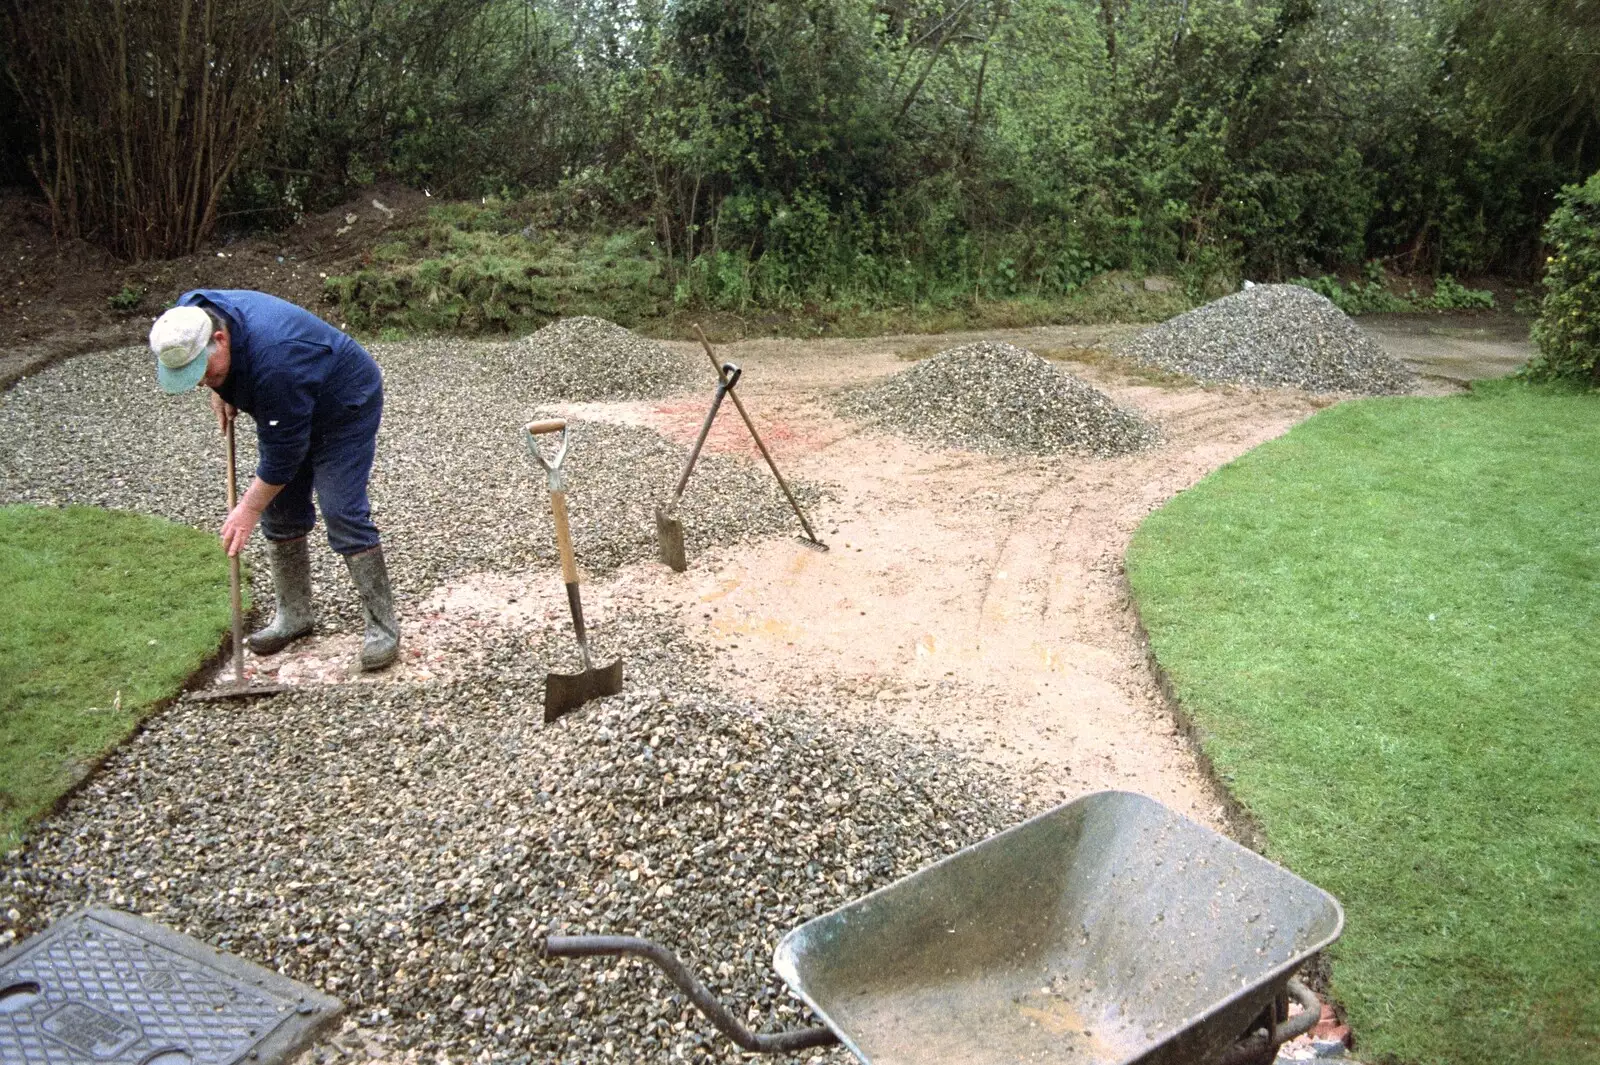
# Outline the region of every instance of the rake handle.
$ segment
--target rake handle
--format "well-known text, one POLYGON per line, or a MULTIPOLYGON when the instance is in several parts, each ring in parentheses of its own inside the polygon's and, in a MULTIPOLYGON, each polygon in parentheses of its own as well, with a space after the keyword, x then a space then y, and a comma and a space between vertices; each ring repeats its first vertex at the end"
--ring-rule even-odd
POLYGON ((667 509, 669 513, 675 512, 690 476, 704 445, 723 399, 732 389, 742 372, 739 367, 730 363, 719 369, 719 376, 724 369, 728 371, 725 377, 720 377, 714 397, 692 449, 684 465, 667 509))

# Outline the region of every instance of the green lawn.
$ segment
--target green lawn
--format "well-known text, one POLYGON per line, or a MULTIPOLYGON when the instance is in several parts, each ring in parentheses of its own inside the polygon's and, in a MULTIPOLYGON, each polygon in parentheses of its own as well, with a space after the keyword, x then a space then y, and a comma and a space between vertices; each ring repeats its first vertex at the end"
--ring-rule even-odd
POLYGON ((1128 574, 1154 645, 1220 774, 1263 825, 1271 856, 1339 896, 1349 913, 1345 937, 1334 950, 1333 991, 1349 1010, 1363 1060, 1498 1065, 1600 1061, 1600 397, 1498 382, 1456 399, 1373 399, 1334 407, 1209 477, 1147 520, 1128 551, 1128 574))
POLYGON ((84 507, 60 509, 0 506, 0 854, 16 845, 27 822, 73 785, 160 700, 171 695, 214 649, 229 626, 227 563, 215 536, 150 517, 84 507))

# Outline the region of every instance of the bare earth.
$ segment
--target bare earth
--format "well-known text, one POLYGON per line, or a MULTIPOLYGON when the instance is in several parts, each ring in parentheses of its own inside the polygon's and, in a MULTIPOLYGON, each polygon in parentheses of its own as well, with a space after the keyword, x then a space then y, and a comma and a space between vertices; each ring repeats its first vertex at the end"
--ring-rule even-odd
MULTIPOLYGON (((715 643, 728 685, 769 699, 786 692, 832 688, 850 697, 851 714, 937 735, 1008 771, 1036 809, 1103 787, 1137 790, 1220 828, 1220 805, 1164 705, 1149 671, 1123 577, 1122 559, 1128 540, 1143 516, 1214 468, 1283 431, 1315 410, 1309 397, 1153 386, 1075 364, 1069 368, 1160 425, 1161 445, 1121 459, 1011 459, 923 450, 832 416, 818 400, 830 390, 905 369, 892 340, 807 345, 760 342, 731 346, 722 353, 746 366, 745 395, 763 423, 809 428, 772 444, 781 469, 838 486, 837 498, 814 519, 832 549, 823 555, 792 539, 692 561, 686 575, 647 565, 620 577, 678 605, 685 623, 715 643)), ((1084 330, 1035 330, 1002 339, 1037 349, 1068 347, 1084 330)), ((680 437, 693 427, 682 421, 661 428, 680 437)))
MULTIPOLYGON (((1122 557, 1141 518, 1205 474, 1283 432, 1330 401, 1301 393, 1151 384, 1102 359, 1061 364, 1156 423, 1162 436, 1156 448, 1118 459, 1006 459, 961 452, 924 450, 833 415, 830 393, 905 369, 903 353, 928 354, 929 337, 827 341, 759 340, 724 346, 718 354, 745 367, 739 390, 785 475, 830 484, 834 496, 809 517, 831 550, 819 553, 796 539, 769 541, 694 558, 681 576, 656 563, 633 565, 585 587, 585 612, 602 640, 608 614, 629 603, 671 604, 687 628, 716 649, 721 684, 769 700, 806 692, 838 692, 854 717, 918 734, 932 733, 1012 775, 1031 808, 1040 809, 1091 790, 1122 788, 1143 792, 1207 824, 1225 829, 1222 802, 1168 711, 1149 667, 1123 576, 1122 557)), ((439 590, 419 617, 407 619, 408 654, 401 666, 360 683, 381 684, 446 675, 465 630, 515 619, 562 628, 568 624, 558 579, 537 571, 513 577, 486 574, 439 590)), ((688 396, 663 403, 575 404, 569 415, 650 425, 676 441, 692 442, 709 397, 688 396)), ((247 668, 298 683, 347 682, 353 640, 317 639, 247 668)), ((985 334, 1039 350, 1094 349, 1134 327, 1058 327, 985 334)), ((759 459, 734 411, 724 410, 706 447, 759 459)), ((954 334, 937 339, 941 348, 969 339, 954 334)))

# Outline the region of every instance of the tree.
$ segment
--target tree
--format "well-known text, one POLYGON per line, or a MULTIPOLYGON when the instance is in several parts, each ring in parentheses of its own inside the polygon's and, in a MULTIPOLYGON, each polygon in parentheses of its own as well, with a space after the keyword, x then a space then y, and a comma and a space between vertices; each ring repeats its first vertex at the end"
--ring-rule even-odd
POLYGON ((280 0, 6 0, 3 19, 12 41, 9 72, 18 95, 38 127, 38 151, 31 165, 50 207, 58 234, 95 239, 136 260, 192 252, 213 229, 227 184, 256 140, 281 92, 273 62, 283 29, 297 13, 280 0))

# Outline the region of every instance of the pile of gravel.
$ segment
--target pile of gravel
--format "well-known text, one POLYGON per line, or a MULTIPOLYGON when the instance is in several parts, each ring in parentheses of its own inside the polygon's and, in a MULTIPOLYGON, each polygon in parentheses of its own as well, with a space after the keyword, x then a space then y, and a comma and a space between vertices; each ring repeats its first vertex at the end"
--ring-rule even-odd
MULTIPOLYGON (((401 613, 441 583, 475 571, 515 572, 557 561, 545 477, 527 453, 521 428, 553 398, 534 389, 529 378, 486 357, 483 344, 435 340, 372 347, 385 373, 385 413, 370 491, 401 613)), ((87 504, 141 511, 204 529, 217 530, 225 513, 225 453, 203 394, 168 397, 155 388, 148 351, 129 349, 77 357, 19 383, 0 398, 0 503, 87 504)), ((597 574, 656 555, 654 506, 671 492, 686 450, 646 428, 576 420, 571 430, 569 506, 580 567, 597 574)), ((766 467, 732 456, 702 455, 681 506, 689 553, 795 528, 795 519, 766 467)), ((361 624, 360 608, 342 562, 328 550, 320 523, 312 538, 315 588, 324 632, 355 631, 361 624)), ((259 534, 250 547, 253 586, 259 601, 270 602, 270 584, 259 534)), ((241 488, 255 465, 254 432, 247 417, 238 434, 241 488)), ((814 485, 792 484, 804 507, 821 497, 814 485)))
MULTIPOLYGON (((643 612, 619 616, 600 633, 600 658, 625 653, 628 689, 547 727, 541 717, 543 671, 571 659, 570 633, 502 632, 488 641, 476 672, 449 685, 333 686, 227 708, 180 703, 153 721, 0 865, 0 949, 89 902, 130 910, 336 994, 394 1062, 745 1061, 657 972, 635 961, 545 959, 540 948, 546 932, 642 934, 672 946, 753 1027, 769 1031, 815 1023, 770 970, 771 950, 784 932, 1021 819, 1023 811, 996 798, 1000 784, 949 752, 880 730, 846 728, 806 696, 782 705, 749 704, 700 686, 708 667, 672 622, 643 612)), ((839 1049, 815 1052, 811 1060, 843 1063, 853 1059, 839 1049)))
POLYGON ((1415 377, 1329 299, 1296 285, 1258 285, 1219 299, 1145 331, 1122 345, 1119 353, 1146 365, 1211 383, 1235 383, 1275 387, 1298 387, 1314 392, 1351 392, 1365 394, 1393 394, 1406 392, 1415 385, 1415 377))
POLYGON ((980 342, 946 350, 876 385, 846 394, 838 405, 846 416, 859 417, 920 442, 1000 454, 1043 454, 1066 453, 1104 457, 1138 450, 1152 440, 1153 432, 1136 413, 1117 406, 1109 397, 1028 351, 1006 343, 980 342))
POLYGON ((496 347, 488 357, 503 371, 515 376, 527 391, 565 401, 602 401, 658 398, 701 387, 709 389, 715 384, 709 360, 673 351, 602 318, 584 316, 557 320, 518 342, 496 347))

